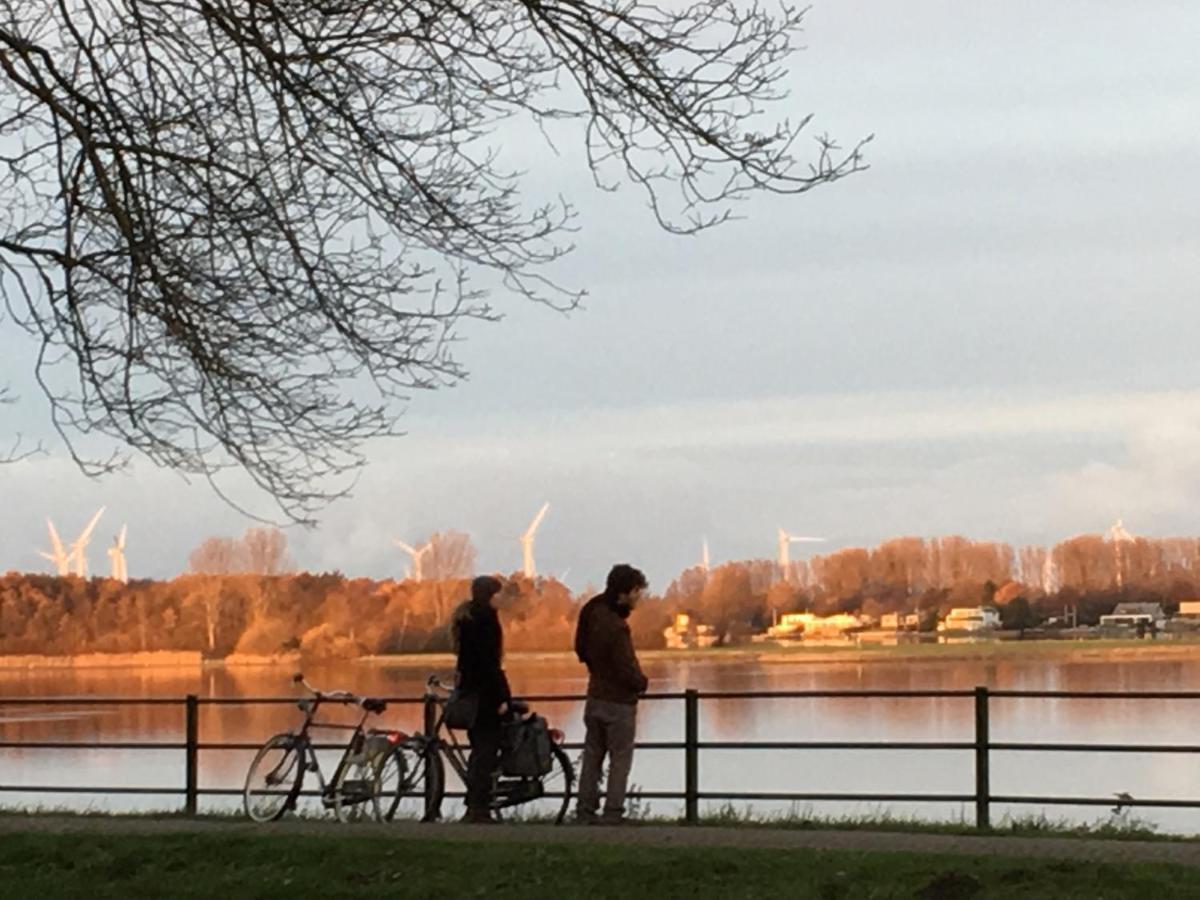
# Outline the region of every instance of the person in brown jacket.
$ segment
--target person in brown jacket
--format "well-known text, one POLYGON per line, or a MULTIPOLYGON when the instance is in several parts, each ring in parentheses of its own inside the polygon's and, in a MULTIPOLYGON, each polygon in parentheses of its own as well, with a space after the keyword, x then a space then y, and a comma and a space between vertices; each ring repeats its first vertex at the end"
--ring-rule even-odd
POLYGON ((589 679, 584 716, 586 733, 576 815, 579 822, 614 824, 622 822, 628 782, 633 757, 638 697, 647 690, 648 681, 640 667, 626 620, 638 603, 648 584, 644 574, 630 565, 618 564, 609 572, 605 591, 585 604, 580 613, 575 636, 575 648, 578 658, 588 667, 589 679), (606 755, 610 761, 603 816, 598 818, 600 779, 606 755))

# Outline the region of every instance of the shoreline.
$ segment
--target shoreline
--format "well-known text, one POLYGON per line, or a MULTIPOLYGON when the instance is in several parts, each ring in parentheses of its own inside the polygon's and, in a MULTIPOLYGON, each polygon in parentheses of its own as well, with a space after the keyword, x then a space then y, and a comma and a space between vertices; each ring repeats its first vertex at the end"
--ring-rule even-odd
MULTIPOLYGON (((771 664, 883 663, 911 661, 977 662, 997 659, 1200 660, 1200 641, 1092 639, 1088 640, 1014 640, 956 644, 922 644, 822 646, 790 646, 779 644, 758 644, 716 648, 673 650, 658 649, 638 651, 642 661, 754 661, 771 664)), ((238 654, 220 659, 204 659, 198 651, 151 651, 143 653, 93 653, 70 656, 25 655, 0 657, 0 672, 130 668, 141 669, 184 669, 318 666, 345 664, 372 666, 453 666, 456 657, 449 653, 379 655, 342 659, 306 657, 294 653, 275 656, 238 654)), ((515 651, 507 654, 508 661, 534 664, 575 662, 574 652, 566 651, 515 651)))

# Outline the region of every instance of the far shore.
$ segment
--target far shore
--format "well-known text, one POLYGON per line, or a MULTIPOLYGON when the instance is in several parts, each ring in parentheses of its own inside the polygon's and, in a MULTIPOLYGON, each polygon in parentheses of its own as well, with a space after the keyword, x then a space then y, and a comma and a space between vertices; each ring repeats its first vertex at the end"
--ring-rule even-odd
MULTIPOLYGON (((638 651, 643 661, 685 660, 715 662, 753 661, 770 664, 855 663, 914 661, 975 661, 995 659, 1200 660, 1200 641, 1115 639, 1082 640, 1008 640, 942 644, 932 643, 884 645, 814 645, 765 643, 701 649, 638 651)), ((304 656, 300 654, 266 655, 237 654, 217 659, 207 659, 195 651, 157 651, 144 653, 86 654, 71 656, 0 656, 0 671, 86 669, 180 669, 262 667, 289 667, 349 663, 374 666, 414 666, 453 667, 455 657, 447 652, 364 656, 348 660, 304 656)), ((571 651, 517 651, 507 654, 508 661, 534 664, 575 662, 571 651)))

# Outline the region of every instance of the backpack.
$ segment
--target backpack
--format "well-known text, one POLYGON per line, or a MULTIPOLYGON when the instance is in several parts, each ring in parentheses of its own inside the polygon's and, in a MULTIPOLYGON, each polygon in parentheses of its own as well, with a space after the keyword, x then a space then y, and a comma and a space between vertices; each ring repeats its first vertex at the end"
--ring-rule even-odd
POLYGON ((512 777, 539 777, 550 773, 553 762, 553 743, 547 721, 544 717, 533 715, 506 726, 502 735, 501 750, 501 768, 504 775, 512 777))

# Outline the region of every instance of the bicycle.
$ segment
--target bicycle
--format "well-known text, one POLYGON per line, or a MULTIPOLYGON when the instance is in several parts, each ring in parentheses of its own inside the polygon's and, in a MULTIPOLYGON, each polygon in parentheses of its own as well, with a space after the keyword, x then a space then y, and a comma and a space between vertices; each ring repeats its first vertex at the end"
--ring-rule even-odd
MULTIPOLYGON (((436 704, 438 711, 430 734, 413 735, 401 746, 426 760, 425 771, 405 786, 404 796, 427 798, 422 818, 427 821, 439 818, 441 805, 445 795, 445 761, 465 785, 467 774, 468 748, 460 744, 454 732, 445 723, 445 704, 451 689, 442 684, 436 675, 430 675, 426 683, 425 699, 436 704)), ((544 776, 507 776, 500 769, 493 773, 489 809, 499 817, 502 811, 543 798, 561 800, 553 820, 560 825, 565 819, 571 799, 575 776, 574 767, 561 745, 564 739, 563 732, 551 728, 552 769, 544 776)), ((509 703, 511 716, 522 717, 529 713, 529 706, 518 699, 509 703)))
POLYGON ((386 710, 387 702, 374 698, 362 698, 345 691, 323 692, 311 686, 300 673, 292 681, 301 685, 313 696, 301 698, 296 705, 305 714, 300 730, 275 735, 263 745, 250 765, 243 793, 245 811, 251 820, 261 823, 278 820, 296 805, 307 772, 316 773, 322 806, 333 811, 339 821, 346 822, 371 816, 380 822, 390 820, 395 813, 408 777, 412 753, 406 746, 411 736, 399 731, 364 728, 367 719, 386 710), (351 735, 331 779, 326 782, 309 732, 313 729, 350 730, 351 735), (324 702, 359 706, 363 715, 355 725, 315 722, 316 714, 324 702))

